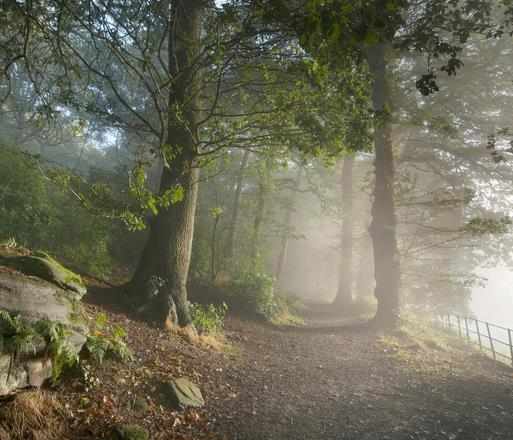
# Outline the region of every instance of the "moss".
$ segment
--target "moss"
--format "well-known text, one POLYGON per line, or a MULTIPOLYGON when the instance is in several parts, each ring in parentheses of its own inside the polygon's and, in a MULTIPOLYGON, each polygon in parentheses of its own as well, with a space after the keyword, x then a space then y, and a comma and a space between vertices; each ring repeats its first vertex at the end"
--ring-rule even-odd
POLYGON ((50 282, 66 290, 72 291, 76 293, 81 297, 86 293, 86 288, 82 281, 81 277, 70 270, 66 268, 57 261, 47 254, 43 252, 37 252, 29 256, 24 256, 4 257, 0 259, 0 264, 10 267, 27 275, 35 276, 50 282))

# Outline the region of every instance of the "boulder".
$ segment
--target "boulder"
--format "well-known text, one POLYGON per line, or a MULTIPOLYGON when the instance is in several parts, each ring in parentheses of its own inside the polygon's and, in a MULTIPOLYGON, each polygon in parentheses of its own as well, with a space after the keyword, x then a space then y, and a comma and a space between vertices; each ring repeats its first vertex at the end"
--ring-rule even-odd
POLYGON ((65 290, 53 283, 17 272, 0 266, 0 313, 4 314, 0 320, 0 396, 10 394, 20 389, 28 387, 39 387, 52 376, 52 363, 47 354, 47 340, 36 331, 27 347, 20 346, 13 350, 14 339, 16 332, 6 319, 14 318, 26 328, 36 328, 36 324, 41 321, 53 321, 64 325, 67 331, 66 342, 72 349, 78 353, 86 341, 88 328, 83 317, 83 310, 76 291, 65 290))
POLYGON ((13 364, 13 360, 11 354, 0 354, 0 396, 11 394, 14 391, 29 387, 41 387, 45 381, 52 376, 52 364, 50 360, 45 358, 41 358, 27 359, 13 364))
POLYGON ((183 409, 191 407, 198 408, 202 407, 206 405, 199 387, 186 378, 179 378, 177 379, 160 383, 158 388, 164 404, 174 409, 183 409))
POLYGON ((63 266, 49 255, 43 252, 36 252, 31 255, 11 256, 0 257, 0 264, 14 269, 26 275, 34 276, 52 283, 65 290, 76 293, 80 299, 86 294, 87 290, 82 281, 81 277, 63 266))

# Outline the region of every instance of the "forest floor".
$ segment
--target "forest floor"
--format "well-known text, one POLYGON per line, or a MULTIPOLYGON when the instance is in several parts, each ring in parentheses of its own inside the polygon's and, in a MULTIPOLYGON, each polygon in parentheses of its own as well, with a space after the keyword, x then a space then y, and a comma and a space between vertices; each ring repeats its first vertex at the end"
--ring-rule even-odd
POLYGON ((128 332, 128 343, 135 355, 135 361, 125 364, 108 361, 91 369, 86 383, 73 377, 62 383, 54 394, 63 409, 59 414, 66 419, 67 432, 56 438, 85 439, 108 438, 112 426, 122 423, 134 423, 146 427, 151 432, 151 439, 304 440, 358 439, 363 440, 507 440, 513 438, 513 370, 496 364, 457 341, 440 335, 426 327, 415 325, 391 335, 378 334, 362 324, 346 321, 335 322, 317 318, 302 327, 278 327, 229 317, 226 323, 226 338, 229 348, 218 350, 191 343, 128 317, 111 306, 99 305, 96 298, 90 298, 88 313, 107 312, 111 321, 124 326, 128 332), (200 386, 206 401, 206 408, 179 413, 166 408, 159 400, 155 390, 159 381, 186 375, 200 386))

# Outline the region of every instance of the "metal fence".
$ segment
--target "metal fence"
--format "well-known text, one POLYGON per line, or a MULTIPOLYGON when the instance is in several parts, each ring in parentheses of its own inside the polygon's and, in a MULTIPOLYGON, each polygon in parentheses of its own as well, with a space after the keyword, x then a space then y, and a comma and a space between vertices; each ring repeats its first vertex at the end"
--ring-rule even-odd
POLYGON ((491 355, 495 361, 500 361, 513 366, 513 329, 507 328, 484 321, 469 317, 465 317, 453 314, 440 315, 439 321, 443 328, 458 334, 458 336, 465 339, 470 343, 474 343, 478 345, 481 350, 491 355))

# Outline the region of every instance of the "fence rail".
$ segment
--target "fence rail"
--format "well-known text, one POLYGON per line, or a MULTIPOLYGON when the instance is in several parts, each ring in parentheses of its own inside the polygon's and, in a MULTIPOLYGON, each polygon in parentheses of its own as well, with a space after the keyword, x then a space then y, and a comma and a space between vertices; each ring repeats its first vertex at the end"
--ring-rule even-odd
POLYGON ((439 315, 439 322, 443 328, 458 334, 458 336, 465 339, 470 343, 474 343, 479 346, 480 350, 489 353, 495 361, 499 361, 507 363, 513 367, 513 329, 508 328, 473 318, 452 314, 439 315))

